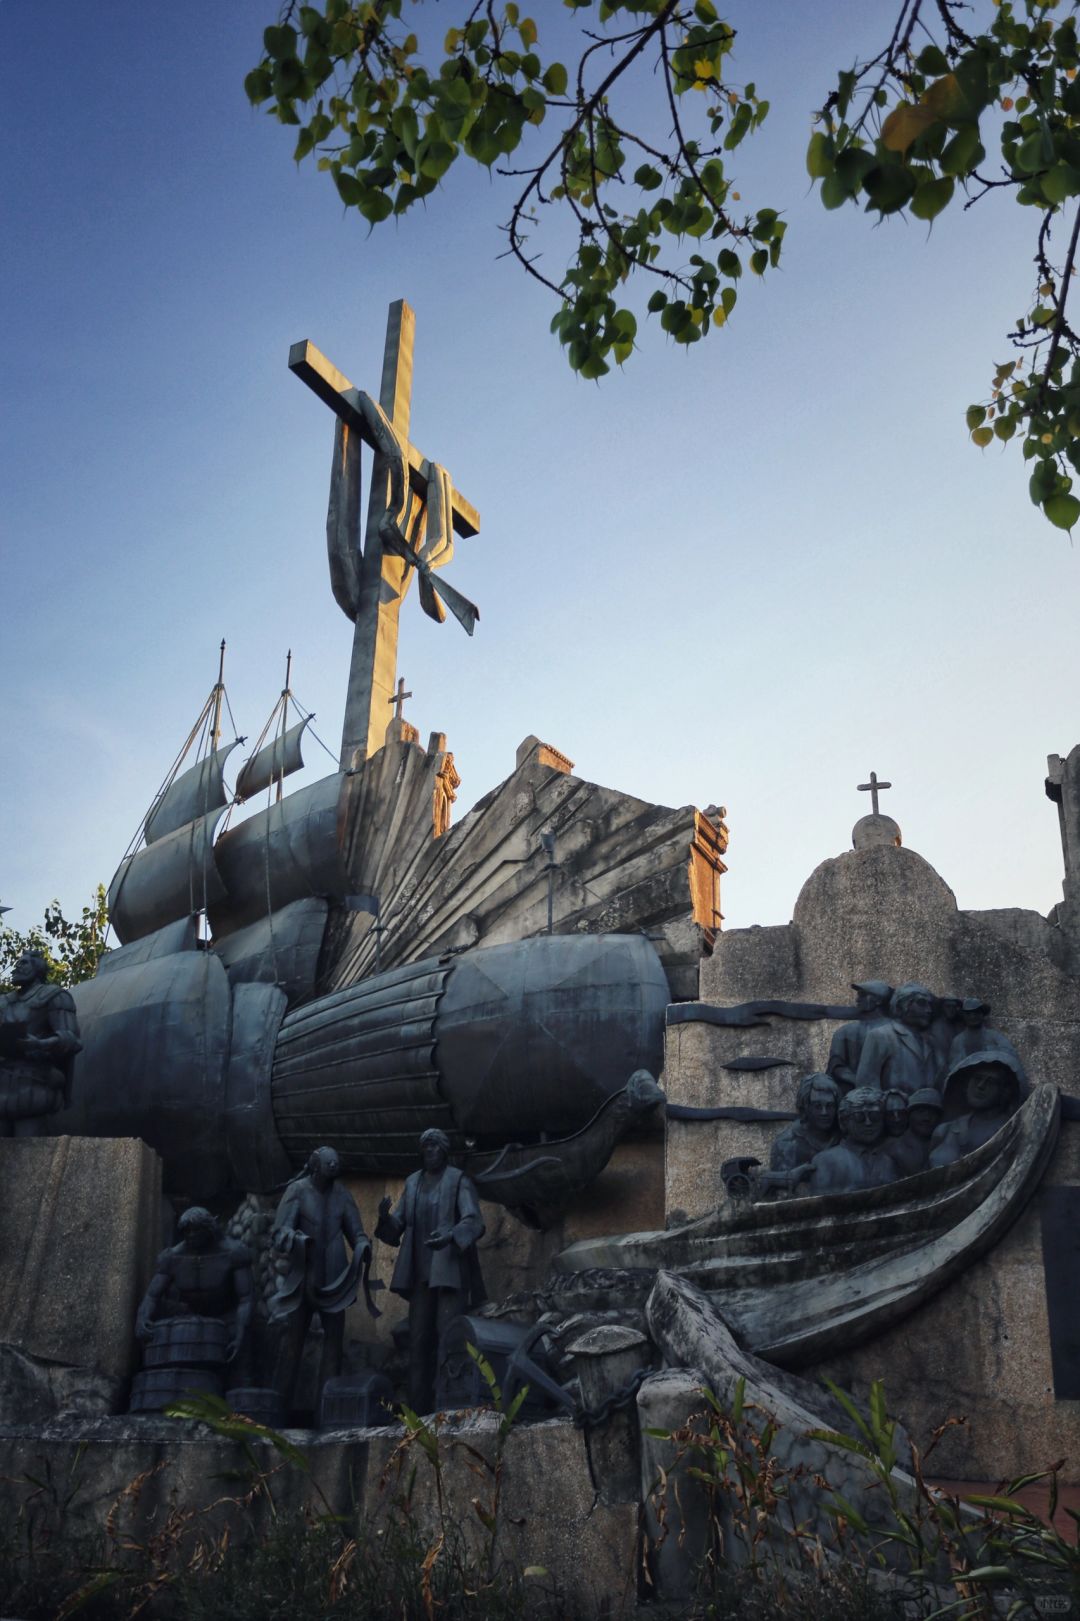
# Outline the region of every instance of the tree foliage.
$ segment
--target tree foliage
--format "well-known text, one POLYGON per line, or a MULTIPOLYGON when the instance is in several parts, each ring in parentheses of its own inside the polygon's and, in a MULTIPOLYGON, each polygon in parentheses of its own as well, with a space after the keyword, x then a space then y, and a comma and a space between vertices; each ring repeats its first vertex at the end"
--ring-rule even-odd
POLYGON ((49 967, 48 980, 64 985, 72 985, 93 977, 101 959, 108 949, 105 940, 108 923, 106 890, 100 883, 77 921, 67 921, 56 899, 46 908, 42 927, 33 927, 24 933, 0 924, 0 989, 10 989, 13 966, 26 951, 39 951, 44 954, 49 967))
MULTIPOLYGON (((288 0, 264 36, 265 55, 246 80, 247 96, 297 132, 295 158, 313 156, 332 177, 342 201, 375 226, 422 201, 462 157, 517 180, 516 196, 504 225, 510 253, 560 300, 552 325, 575 372, 596 379, 632 354, 639 325, 625 288, 649 289, 643 307, 677 343, 693 344, 731 316, 744 271, 762 276, 779 261, 786 223, 773 208, 744 211, 729 167, 732 154, 769 112, 754 84, 738 84, 729 74, 735 33, 707 0, 563 0, 582 20, 579 58, 569 64, 542 56, 537 24, 515 2, 464 1, 447 30, 447 9, 417 0, 288 0), (540 270, 535 236, 548 209, 569 217, 577 240, 564 276, 540 270)), ((1018 437, 1031 472, 1030 496, 1054 525, 1071 530, 1080 512, 1071 484, 1080 467, 1080 344, 1066 311, 1080 228, 1080 91, 1075 0, 899 0, 895 25, 879 53, 843 72, 815 118, 806 163, 827 210, 860 204, 873 216, 905 215, 929 225, 949 205, 970 206, 999 189, 1036 214, 1033 292, 1008 339, 1019 354, 995 366, 987 397, 967 410, 967 427, 977 447, 1018 437)))
MULTIPOLYGON (((583 30, 581 56, 571 65, 541 58, 537 24, 515 3, 466 5, 456 26, 445 29, 446 10, 412 0, 322 0, 321 6, 288 4, 264 37, 266 55, 245 81, 249 98, 298 130, 295 158, 313 155, 335 182, 342 201, 374 226, 422 201, 463 156, 491 169, 514 155, 517 194, 505 226, 509 253, 561 300, 552 324, 573 369, 596 379, 632 353, 638 318, 619 298, 633 272, 652 284, 647 306, 677 343, 690 345, 729 318, 745 268, 760 276, 778 261, 786 223, 771 208, 739 216, 727 166, 729 155, 768 113, 753 84, 738 86, 724 75, 734 36, 711 0, 601 0, 597 10, 607 32, 583 30), (556 281, 539 268, 534 240, 543 209, 554 205, 570 214, 578 241, 565 275, 556 281), (659 148, 621 108, 635 67, 652 69, 671 135, 659 148), (417 13, 429 30, 423 41, 410 27, 417 13)), ((594 0, 573 0, 570 10, 594 13, 594 0)))

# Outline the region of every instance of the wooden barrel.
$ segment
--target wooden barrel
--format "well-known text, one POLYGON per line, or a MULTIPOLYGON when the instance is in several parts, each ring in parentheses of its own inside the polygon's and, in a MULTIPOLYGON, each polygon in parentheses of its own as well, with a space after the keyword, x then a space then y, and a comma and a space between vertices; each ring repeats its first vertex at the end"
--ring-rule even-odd
POLYGON ((269 1387, 233 1387, 226 1392, 226 1401, 233 1411, 271 1428, 280 1428, 286 1423, 287 1415, 281 1395, 276 1389, 269 1387))
POLYGON ((370 1371, 328 1379, 323 1388, 319 1416, 319 1425, 322 1429, 384 1426, 396 1422, 394 1389, 388 1378, 377 1372, 370 1371))
POLYGON ((143 1360, 145 1368, 218 1368, 224 1365, 226 1357, 226 1326, 222 1319, 194 1316, 165 1319, 155 1323, 153 1340, 146 1346, 143 1360))
POLYGON ((137 1374, 133 1380, 129 1411, 134 1412, 159 1412, 172 1403, 194 1393, 220 1396, 222 1392, 222 1379, 220 1374, 206 1369, 184 1368, 152 1368, 137 1374))

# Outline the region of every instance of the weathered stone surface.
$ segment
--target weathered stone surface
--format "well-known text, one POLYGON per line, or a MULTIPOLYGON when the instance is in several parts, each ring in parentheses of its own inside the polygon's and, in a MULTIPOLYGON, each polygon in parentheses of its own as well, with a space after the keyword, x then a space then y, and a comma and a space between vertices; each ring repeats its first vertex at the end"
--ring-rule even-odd
MULTIPOLYGON (((135 1365, 134 1321, 136 1309, 150 1277, 160 1238, 161 1162, 141 1141, 44 1137, 0 1140, 0 1230, 5 1235, 0 1257, 0 1343, 13 1348, 30 1362, 71 1370, 70 1390, 60 1374, 30 1381, 41 1400, 48 1386, 66 1406, 76 1388, 91 1389, 83 1374, 91 1369, 113 1381, 124 1381, 135 1365)), ((14 1401, 25 1370, 13 1360, 5 1383, 14 1401)), ((18 1416, 5 1409, 5 1419, 18 1416)))
MULTIPOLYGON (((811 1431, 838 1427, 827 1401, 815 1386, 741 1351, 709 1296, 672 1273, 659 1274, 648 1304, 649 1328, 667 1361, 693 1373, 655 1377, 644 1384, 638 1398, 642 1427, 695 1428, 694 1417, 705 1409, 702 1386, 708 1389, 729 1414, 741 1382, 746 1427, 759 1432, 770 1417, 777 1423, 769 1453, 787 1476, 785 1521, 818 1538, 827 1553, 835 1543, 835 1522, 826 1512, 821 1479, 860 1511, 872 1534, 892 1525, 891 1509, 878 1475, 863 1456, 811 1435, 811 1431)), ((643 1488, 653 1537, 665 1515, 683 1518, 671 1531, 685 1541, 678 1561, 659 1549, 659 1568, 665 1596, 677 1596, 705 1549, 706 1512, 685 1467, 700 1460, 673 1443, 646 1436, 643 1451, 643 1488), (676 1474, 679 1495, 670 1490, 665 1510, 655 1486, 659 1467, 676 1474)), ((721 1495, 716 1506, 727 1559, 741 1563, 750 1551, 727 1502, 721 1495)), ((767 1546, 780 1559, 793 1554, 791 1538, 775 1519, 766 1531, 767 1546)), ((890 1474, 903 1508, 914 1508, 916 1488, 910 1476, 896 1467, 890 1474)), ((880 1546, 886 1562, 899 1555, 886 1543, 880 1546)))
MULTIPOLYGON (((139 1491, 124 1498, 119 1527, 140 1538, 161 1524, 172 1503, 200 1512, 222 1499, 222 1476, 236 1469, 240 1496, 246 1468, 241 1448, 213 1437, 205 1427, 172 1420, 129 1417, 49 1425, 37 1431, 27 1427, 0 1429, 0 1511, 12 1517, 35 1493, 23 1475, 64 1479, 73 1491, 65 1526, 72 1536, 100 1530, 122 1491, 137 1477, 146 1476, 139 1491)), ((506 1444, 495 1558, 544 1567, 562 1593, 566 1614, 592 1615, 605 1600, 612 1618, 630 1613, 637 1592, 638 1503, 606 1504, 592 1477, 584 1437, 568 1420, 515 1427, 506 1444)), ((311 1473, 280 1467, 277 1454, 255 1442, 254 1451, 273 1473, 271 1487, 279 1514, 325 1511, 327 1500, 340 1514, 374 1519, 390 1512, 414 1465, 417 1473, 411 1492, 414 1521, 433 1543, 440 1525, 434 1475, 418 1446, 401 1451, 402 1429, 286 1433, 306 1453, 311 1473)), ((447 1519, 460 1526, 474 1552, 482 1548, 485 1534, 472 1502, 490 1505, 490 1476, 477 1470, 467 1446, 494 1460, 498 1419, 486 1413, 461 1417, 440 1427, 441 1486, 447 1519)), ((233 1512, 238 1533, 261 1530, 269 1513, 264 1497, 249 1504, 214 1509, 212 1519, 196 1518, 192 1529, 221 1528, 233 1512)))
POLYGON ((68 1366, 29 1356, 13 1346, 0 1343, 0 1419, 28 1424, 45 1423, 53 1419, 94 1417, 115 1412, 122 1405, 126 1381, 85 1366, 68 1366))
MULTIPOLYGON (((1080 1401, 1056 1398, 1054 1389, 1041 1235, 1040 1199, 1039 1194, 998 1246, 905 1321, 863 1347, 816 1363, 806 1372, 830 1378, 864 1399, 874 1378, 883 1379, 891 1410, 900 1416, 916 1444, 925 1446, 935 1428, 953 1416, 968 1421, 947 1431, 933 1454, 936 1473, 963 1480, 997 1480, 1039 1470, 1065 1456, 1064 1480, 1080 1481, 1080 1401)), ((1080 1186, 1080 1125, 1065 1123, 1043 1187, 1080 1186)))

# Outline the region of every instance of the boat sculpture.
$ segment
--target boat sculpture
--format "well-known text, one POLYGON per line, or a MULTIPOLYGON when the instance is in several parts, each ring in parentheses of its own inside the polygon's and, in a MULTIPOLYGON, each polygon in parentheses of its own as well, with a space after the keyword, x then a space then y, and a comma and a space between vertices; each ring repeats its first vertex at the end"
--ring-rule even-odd
POLYGON ((787 1200, 739 1204, 674 1229, 583 1240, 557 1256, 560 1310, 574 1310, 576 1277, 583 1297, 595 1294, 595 1268, 615 1269, 619 1288, 627 1298, 643 1300, 659 1270, 678 1272, 710 1295, 743 1347, 780 1366, 798 1368, 874 1337, 922 1304, 997 1242, 1017 1218, 1037 1187, 1056 1144, 1060 1113, 1058 1088, 1041 1084, 988 1142, 957 1161, 880 1187, 787 1200))

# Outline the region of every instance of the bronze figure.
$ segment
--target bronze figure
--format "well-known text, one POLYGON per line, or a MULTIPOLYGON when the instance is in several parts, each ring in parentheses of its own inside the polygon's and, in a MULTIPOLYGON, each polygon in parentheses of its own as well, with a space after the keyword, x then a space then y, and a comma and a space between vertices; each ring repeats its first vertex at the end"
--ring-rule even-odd
POLYGON ((74 1002, 68 990, 47 981, 48 964, 42 952, 27 951, 17 960, 12 975, 15 989, 0 996, 0 1136, 36 1136, 42 1132, 42 1121, 69 1104, 74 1057, 81 1049, 74 1002))
POLYGON ((432 1411, 439 1344, 449 1322, 485 1299, 475 1245, 485 1230, 475 1186, 460 1170, 449 1164, 449 1139, 439 1128, 429 1128, 420 1138, 422 1168, 408 1176, 401 1197, 393 1210, 388 1196, 380 1204, 374 1236, 400 1249, 389 1288, 409 1302, 409 1402, 417 1413, 432 1411))

